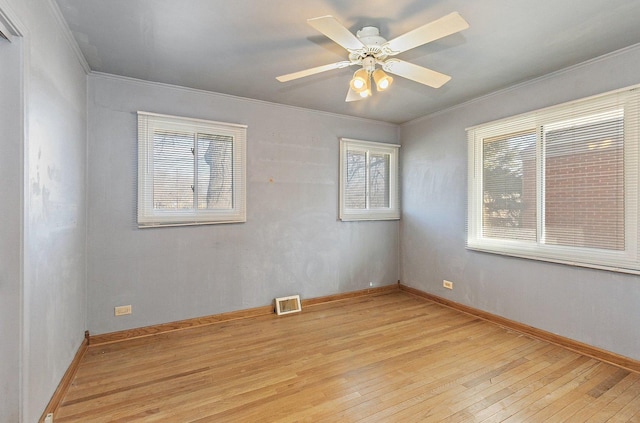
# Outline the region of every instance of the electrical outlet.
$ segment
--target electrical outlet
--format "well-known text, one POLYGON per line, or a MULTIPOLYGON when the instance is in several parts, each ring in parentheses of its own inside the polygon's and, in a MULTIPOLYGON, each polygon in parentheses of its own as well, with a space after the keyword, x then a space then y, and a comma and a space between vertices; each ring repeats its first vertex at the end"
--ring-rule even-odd
POLYGON ((443 287, 448 289, 453 290, 453 282, 447 280, 443 280, 443 287))
POLYGON ((44 423, 53 423, 53 413, 48 413, 45 418, 44 421, 44 423))
POLYGON ((373 282, 369 282, 369 287, 373 287, 374 283, 373 282))
POLYGON ((131 314, 132 312, 132 306, 130 305, 126 305, 124 306, 119 306, 115 307, 115 316, 119 316, 131 314))

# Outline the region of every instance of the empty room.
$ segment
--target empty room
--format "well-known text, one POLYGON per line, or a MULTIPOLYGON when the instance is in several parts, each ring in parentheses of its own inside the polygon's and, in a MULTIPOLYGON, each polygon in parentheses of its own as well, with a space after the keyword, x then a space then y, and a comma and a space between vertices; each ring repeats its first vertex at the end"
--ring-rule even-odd
POLYGON ((179 422, 640 422, 640 2, 632 0, 480 0, 476 1, 282 0, 0 0, 0 215, 0 423, 179 422))

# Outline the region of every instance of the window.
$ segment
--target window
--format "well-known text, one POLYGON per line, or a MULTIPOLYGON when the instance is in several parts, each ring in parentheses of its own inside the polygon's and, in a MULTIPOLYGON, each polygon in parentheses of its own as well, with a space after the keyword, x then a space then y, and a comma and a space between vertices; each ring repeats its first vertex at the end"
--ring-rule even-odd
POLYGON ((138 112, 138 225, 142 227, 242 222, 246 221, 245 202, 245 172, 246 126, 138 112))
POLYGON ((468 129, 469 148, 468 247, 472 249, 577 265, 640 274, 640 255, 638 249, 638 221, 639 101, 638 89, 627 89, 514 117, 468 129))
POLYGON ((400 215, 398 195, 398 145, 354 140, 342 138, 340 144, 340 219, 344 221, 363 220, 384 220, 399 219, 400 215))

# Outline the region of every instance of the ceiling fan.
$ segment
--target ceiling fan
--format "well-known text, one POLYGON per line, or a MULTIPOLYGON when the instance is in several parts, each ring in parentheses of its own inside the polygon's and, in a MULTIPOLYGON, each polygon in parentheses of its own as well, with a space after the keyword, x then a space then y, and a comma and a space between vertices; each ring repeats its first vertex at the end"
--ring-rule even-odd
POLYGON ((392 57, 408 50, 466 29, 470 26, 456 11, 443 17, 422 26, 389 41, 380 36, 378 28, 369 26, 361 29, 354 35, 336 19, 330 15, 306 20, 311 26, 347 50, 349 55, 347 60, 308 69, 276 77, 279 82, 285 82, 331 70, 344 68, 350 66, 360 66, 350 81, 350 87, 346 98, 346 102, 361 100, 371 95, 371 79, 373 79, 378 91, 385 91, 394 80, 386 72, 412 80, 437 89, 450 80, 450 76, 392 57))

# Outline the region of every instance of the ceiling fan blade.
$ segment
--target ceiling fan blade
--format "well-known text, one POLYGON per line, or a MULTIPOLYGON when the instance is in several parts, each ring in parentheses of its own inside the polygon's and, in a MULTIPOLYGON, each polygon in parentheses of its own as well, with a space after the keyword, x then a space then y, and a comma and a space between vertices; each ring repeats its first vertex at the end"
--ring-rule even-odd
POLYGON ((343 68, 353 64, 349 61, 343 61, 334 63, 316 67, 280 76, 276 77, 277 80, 281 82, 286 82, 300 78, 331 70, 343 68))
POLYGON ((439 88, 451 79, 451 77, 447 75, 404 61, 397 59, 388 59, 383 65, 383 69, 388 72, 434 88, 439 88))
POLYGON ((363 97, 358 93, 357 93, 352 89, 350 87, 346 97, 345 102, 352 102, 362 100, 367 97, 363 97))
POLYGON ((468 28, 469 24, 460 16, 458 12, 453 12, 443 17, 415 29, 385 43, 382 46, 383 51, 389 55, 395 55, 419 46, 444 37, 468 28))
POLYGON ((363 43, 351 32, 332 16, 328 15, 325 16, 306 20, 311 26, 338 44, 349 51, 356 51, 363 50, 365 47, 363 43))

